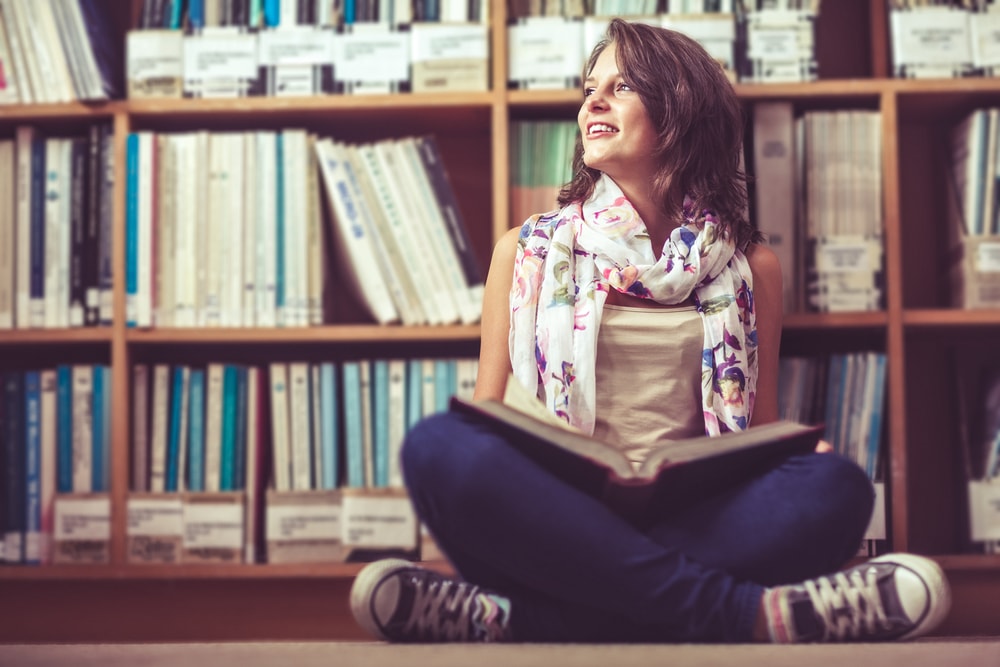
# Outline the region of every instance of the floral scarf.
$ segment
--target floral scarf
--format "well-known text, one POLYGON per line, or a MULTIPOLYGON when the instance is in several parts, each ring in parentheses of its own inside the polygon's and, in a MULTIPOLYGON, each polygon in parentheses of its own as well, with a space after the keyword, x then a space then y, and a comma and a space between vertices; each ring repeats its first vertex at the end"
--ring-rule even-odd
POLYGON ((529 389, 533 387, 551 412, 588 434, 594 431, 596 392, 595 371, 597 335, 609 287, 623 293, 665 304, 679 304, 691 297, 703 320, 702 403, 707 435, 747 428, 755 399, 757 375, 757 343, 751 273, 745 256, 720 229, 713 211, 693 212, 690 199, 684 198, 684 222, 672 231, 657 260, 644 223, 616 184, 603 174, 589 200, 548 214, 531 216, 520 231, 510 303, 511 307, 510 354, 515 377, 529 389))

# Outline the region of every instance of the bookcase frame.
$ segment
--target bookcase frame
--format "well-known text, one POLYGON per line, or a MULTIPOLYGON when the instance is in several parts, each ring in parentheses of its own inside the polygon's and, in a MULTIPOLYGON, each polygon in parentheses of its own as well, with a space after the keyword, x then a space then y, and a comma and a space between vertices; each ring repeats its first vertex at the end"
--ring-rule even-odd
MULTIPOLYGON (((137 566, 125 564, 125 508, 129 479, 131 365, 138 360, 217 354, 253 361, 298 356, 384 354, 386 350, 447 354, 458 348, 477 351, 479 326, 408 327, 367 324, 349 307, 343 323, 304 329, 127 329, 124 316, 125 136, 135 129, 171 130, 237 126, 275 128, 303 124, 352 140, 379 138, 388 120, 405 132, 459 127, 469 134, 444 143, 443 155, 456 184, 474 246, 485 266, 493 243, 507 230, 509 213, 508 126, 512 119, 572 118, 579 101, 579 91, 508 91, 505 2, 492 0, 490 89, 489 93, 405 94, 383 97, 332 96, 227 100, 124 100, 95 105, 71 104, 0 107, 0 135, 7 136, 21 122, 64 131, 109 118, 113 122, 116 162, 114 216, 114 323, 105 329, 0 331, 0 365, 51 364, 51 356, 111 364, 113 383, 111 565, 101 566, 0 566, 0 642, 77 641, 181 641, 363 638, 350 616, 345 599, 358 564, 137 566)), ((888 17, 884 0, 839 0, 823 4, 816 37, 821 80, 812 83, 736 86, 747 107, 760 100, 792 100, 797 112, 817 108, 877 108, 882 120, 886 308, 881 312, 838 314, 791 313, 785 317, 784 350, 804 345, 829 351, 870 348, 884 351, 888 358, 886 433, 889 525, 893 547, 934 556, 949 573, 956 603, 940 634, 1000 634, 1000 556, 965 554, 964 484, 957 461, 958 429, 950 358, 964 346, 1000 334, 1000 309, 968 311, 947 307, 944 176, 938 150, 946 125, 979 104, 1000 105, 1000 79, 914 81, 890 79, 888 17)), ((132 0, 130 12, 116 17, 121 36, 138 15, 141 0, 132 0)))

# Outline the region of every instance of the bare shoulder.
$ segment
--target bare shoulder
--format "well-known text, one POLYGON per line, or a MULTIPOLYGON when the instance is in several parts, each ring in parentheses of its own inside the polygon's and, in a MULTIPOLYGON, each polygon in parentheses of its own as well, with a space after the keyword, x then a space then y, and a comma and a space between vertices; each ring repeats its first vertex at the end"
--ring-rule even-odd
POLYGON ((781 267, 777 255, 770 247, 755 242, 747 248, 746 257, 756 283, 762 282, 770 284, 776 281, 781 282, 781 267))
POLYGON ((520 234, 520 228, 516 227, 505 232, 496 244, 494 248, 493 257, 493 262, 508 260, 513 261, 515 257, 517 245, 520 234))

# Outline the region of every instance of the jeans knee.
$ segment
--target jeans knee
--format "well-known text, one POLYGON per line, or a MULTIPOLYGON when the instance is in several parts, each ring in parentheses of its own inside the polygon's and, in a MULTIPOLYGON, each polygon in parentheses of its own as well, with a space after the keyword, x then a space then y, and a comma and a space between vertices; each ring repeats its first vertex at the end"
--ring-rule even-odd
POLYGON ((810 463, 814 468, 811 474, 816 490, 825 501, 830 511, 839 515, 852 517, 865 528, 873 511, 875 495, 873 484, 867 474, 859 465, 847 458, 836 454, 826 454, 810 456, 810 463))
POLYGON ((447 462, 449 455, 448 450, 453 446, 454 436, 449 434, 454 416, 447 412, 433 415, 423 419, 413 426, 405 437, 400 454, 400 463, 408 489, 418 485, 429 476, 439 475, 443 463, 447 462))

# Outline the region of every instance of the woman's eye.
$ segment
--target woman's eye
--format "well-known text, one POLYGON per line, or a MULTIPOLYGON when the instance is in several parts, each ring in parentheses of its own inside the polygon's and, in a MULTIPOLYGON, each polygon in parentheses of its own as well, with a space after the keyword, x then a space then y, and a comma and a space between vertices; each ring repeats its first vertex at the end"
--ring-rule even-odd
POLYGON ((593 93, 595 89, 591 87, 589 87, 583 89, 583 95, 584 97, 588 97, 593 93))
POLYGON ((632 91, 632 87, 628 84, 623 82, 619 84, 618 89, 624 91, 628 91, 628 92, 632 91))

